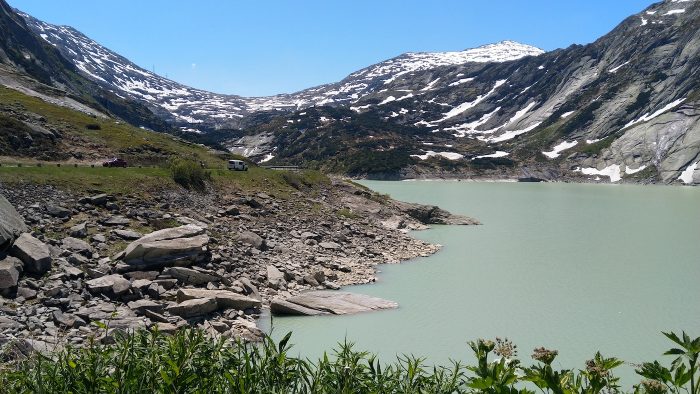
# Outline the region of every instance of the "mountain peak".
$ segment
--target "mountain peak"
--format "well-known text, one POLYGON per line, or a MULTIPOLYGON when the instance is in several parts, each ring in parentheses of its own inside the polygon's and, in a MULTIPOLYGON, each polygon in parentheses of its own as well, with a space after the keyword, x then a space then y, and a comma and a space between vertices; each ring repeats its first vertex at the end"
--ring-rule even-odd
POLYGON ((488 44, 473 48, 466 49, 462 51, 434 52, 410 52, 403 55, 413 58, 420 58, 431 59, 437 62, 436 66, 445 65, 452 65, 470 62, 484 63, 487 62, 502 62, 516 60, 528 56, 537 56, 546 52, 536 47, 510 40, 505 40, 496 43, 488 44))

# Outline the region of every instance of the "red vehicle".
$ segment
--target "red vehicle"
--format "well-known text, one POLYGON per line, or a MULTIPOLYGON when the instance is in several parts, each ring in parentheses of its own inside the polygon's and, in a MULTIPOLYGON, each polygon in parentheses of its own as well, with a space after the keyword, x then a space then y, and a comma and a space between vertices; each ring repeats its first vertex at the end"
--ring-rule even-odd
POLYGON ((125 160, 118 158, 112 158, 102 163, 103 167, 120 167, 125 168, 127 167, 127 163, 125 160))

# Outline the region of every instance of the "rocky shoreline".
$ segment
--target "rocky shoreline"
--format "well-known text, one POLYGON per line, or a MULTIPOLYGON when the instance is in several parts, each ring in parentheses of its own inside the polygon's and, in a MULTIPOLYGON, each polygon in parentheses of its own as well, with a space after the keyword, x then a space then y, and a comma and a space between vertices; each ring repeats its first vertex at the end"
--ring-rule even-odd
MULTIPOLYGON (((394 263, 435 253, 440 247, 414 239, 406 234, 409 230, 426 228, 428 224, 479 224, 473 219, 452 215, 436 207, 398 202, 340 178, 315 190, 297 190, 286 196, 237 191, 197 193, 183 190, 166 191, 148 197, 77 194, 46 185, 23 183, 0 187, 0 193, 7 198, 2 216, 16 221, 3 222, 3 250, 0 254, 0 348, 26 354, 27 349, 43 350, 64 342, 80 346, 92 337, 104 342, 112 339, 115 331, 156 326, 167 333, 188 326, 199 326, 213 335, 257 340, 262 334, 254 322, 275 300, 284 302, 309 291, 331 291, 347 285, 374 282, 376 264, 394 263)), ((354 302, 358 300, 338 292, 340 298, 354 302)))

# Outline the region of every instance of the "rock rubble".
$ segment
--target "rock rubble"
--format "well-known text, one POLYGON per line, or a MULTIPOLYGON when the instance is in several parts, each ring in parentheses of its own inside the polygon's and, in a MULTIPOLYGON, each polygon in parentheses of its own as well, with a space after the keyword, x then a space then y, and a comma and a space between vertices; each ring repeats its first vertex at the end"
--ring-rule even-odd
POLYGON ((14 341, 37 350, 65 343, 80 345, 92 337, 104 342, 112 341, 115 332, 152 327, 168 333, 186 326, 200 326, 212 335, 257 340, 262 334, 255 323, 264 307, 275 313, 304 315, 353 313, 395 307, 393 302, 335 291, 345 285, 374 282, 374 266, 429 255, 439 248, 407 236, 405 232, 425 225, 390 201, 341 180, 312 193, 295 192, 290 196, 274 196, 270 193, 249 194, 239 191, 224 195, 169 191, 147 199, 134 196, 78 195, 47 185, 17 184, 1 189, 0 208, 11 213, 16 208, 16 217, 4 216, 0 233, 7 239, 6 252, 0 253, 0 344, 14 341), (401 226, 386 225, 399 222, 401 226))

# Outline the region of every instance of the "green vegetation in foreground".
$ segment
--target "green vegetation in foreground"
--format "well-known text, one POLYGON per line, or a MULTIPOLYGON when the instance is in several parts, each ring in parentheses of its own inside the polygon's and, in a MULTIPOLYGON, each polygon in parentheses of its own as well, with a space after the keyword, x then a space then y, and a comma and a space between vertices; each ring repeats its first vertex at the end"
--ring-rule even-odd
MULTIPOLYGON (((544 348, 535 349, 531 357, 536 361, 530 366, 521 365, 515 346, 508 340, 480 340, 468 343, 476 358, 476 365, 464 365, 456 362, 448 367, 427 367, 423 359, 405 356, 389 364, 383 364, 370 353, 355 351, 351 343, 340 344, 331 356, 325 355, 315 362, 290 356, 289 334, 277 344, 267 337, 261 345, 208 339, 202 330, 190 329, 168 336, 156 331, 140 331, 130 335, 118 336, 114 346, 91 343, 86 348, 67 348, 50 356, 35 355, 19 362, 0 364, 0 383, 3 393, 316 393, 534 393, 535 387, 544 393, 584 393, 588 394, 625 392, 618 384, 613 370, 624 362, 614 358, 605 358, 599 352, 580 370, 555 370, 552 365, 558 353, 544 348)), ((643 379, 629 393, 699 393, 698 356, 700 352, 700 338, 692 339, 685 334, 664 333, 677 346, 664 353, 677 358, 667 367, 656 361, 638 366, 637 372, 643 379)))
MULTIPOLYGON (((40 167, 16 167, 0 166, 0 183, 6 186, 10 186, 15 183, 30 183, 51 185, 77 192, 100 192, 118 195, 147 195, 160 191, 178 188, 171 170, 165 167, 148 168, 128 167, 130 168, 76 167, 65 165, 58 167, 54 164, 40 167)), ((220 190, 233 189, 255 192, 263 192, 281 197, 287 196, 291 191, 309 188, 314 189, 331 182, 327 177, 316 171, 308 171, 292 172, 271 170, 253 166, 247 171, 231 171, 224 169, 224 163, 218 168, 205 170, 210 174, 211 180, 207 179, 207 187, 220 190)))

